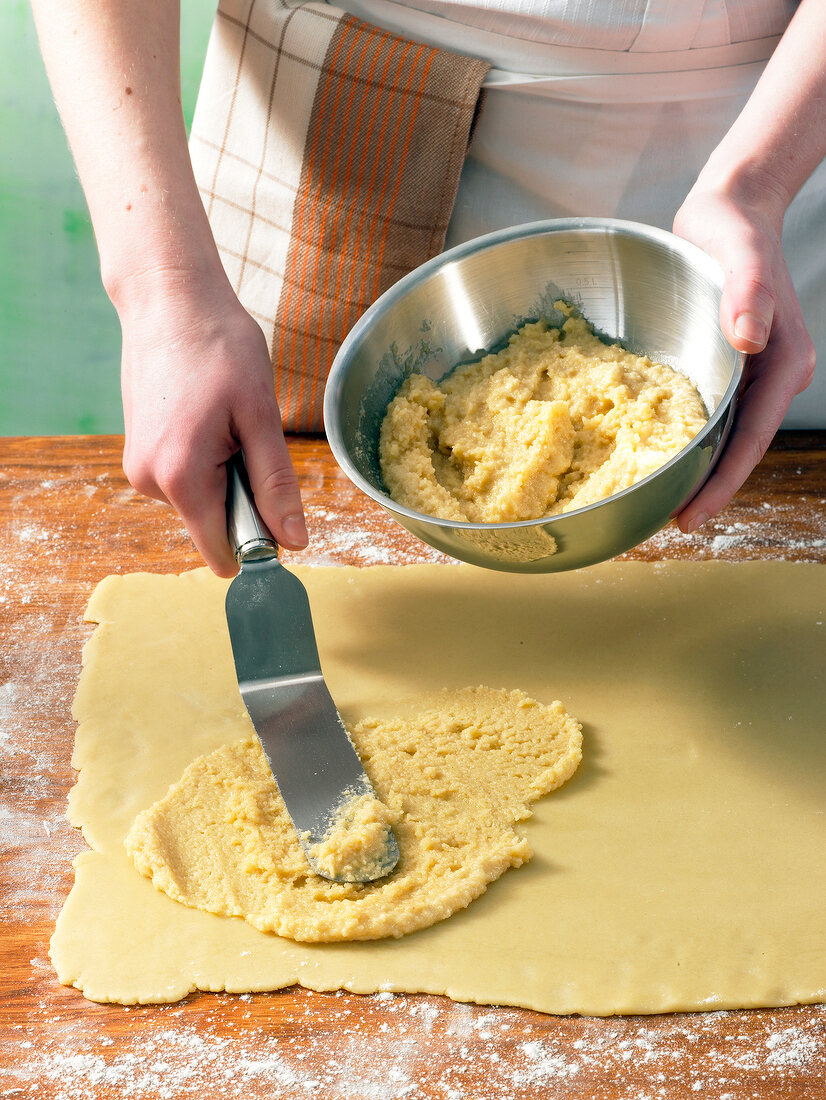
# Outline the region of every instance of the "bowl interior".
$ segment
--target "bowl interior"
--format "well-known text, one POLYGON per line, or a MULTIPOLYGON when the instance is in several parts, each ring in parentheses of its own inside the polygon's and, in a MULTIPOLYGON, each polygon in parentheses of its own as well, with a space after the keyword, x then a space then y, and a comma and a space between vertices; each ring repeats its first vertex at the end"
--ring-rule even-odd
POLYGON ((601 335, 685 373, 698 389, 711 416, 720 407, 735 378, 741 359, 724 338, 718 322, 722 275, 714 262, 697 249, 666 233, 627 223, 581 220, 575 223, 555 222, 519 227, 460 246, 418 269, 390 289, 360 320, 341 347, 331 373, 325 403, 328 436, 339 460, 374 495, 387 499, 378 463, 378 435, 385 408, 410 371, 421 371, 436 381, 455 367, 501 345, 523 322, 545 318, 557 324, 562 318, 553 303, 560 298, 575 304, 601 335))

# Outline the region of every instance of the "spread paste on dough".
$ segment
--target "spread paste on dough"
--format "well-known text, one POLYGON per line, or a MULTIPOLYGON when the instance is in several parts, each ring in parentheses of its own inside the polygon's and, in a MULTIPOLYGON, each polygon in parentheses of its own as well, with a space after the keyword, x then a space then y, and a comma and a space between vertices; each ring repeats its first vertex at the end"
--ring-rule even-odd
POLYGON ((390 871, 389 833, 398 816, 373 794, 360 793, 353 789, 347 789, 332 812, 332 821, 322 839, 313 843, 312 834, 308 831, 299 837, 307 849, 313 868, 327 879, 370 881, 383 877, 390 871))
POLYGON ((390 721, 425 692, 477 683, 519 686, 535 700, 559 699, 582 721, 585 752, 577 772, 558 792, 532 803, 532 816, 519 826, 535 856, 452 917, 409 935, 359 942, 302 943, 259 931, 244 919, 223 917, 174 902, 134 869, 123 842, 137 816, 162 798, 195 759, 253 736, 235 677, 224 609, 226 584, 202 569, 181 576, 137 574, 105 578, 92 596, 86 616, 99 624, 87 644, 73 711, 78 723, 72 764, 79 769, 68 812, 90 845, 75 860, 75 881, 52 936, 51 953, 59 978, 93 1000, 129 1003, 179 1000, 193 990, 262 991, 298 983, 313 990, 441 992, 459 1000, 595 1015, 780 1005, 826 998, 826 957, 822 915, 826 908, 826 737, 826 589, 823 566, 776 562, 672 562, 611 562, 578 572, 526 577, 461 566, 294 568, 309 594, 325 680, 349 728, 372 716, 390 721))
MULTIPOLYGON (((362 720, 350 732, 379 798, 392 813, 379 823, 392 822, 402 856, 395 872, 374 884, 334 883, 312 873, 256 737, 221 748, 193 762, 162 800, 140 814, 125 841, 135 867, 170 897, 187 905, 227 916, 241 916, 258 929, 305 942, 396 937, 432 925, 468 905, 510 867, 518 867, 532 856, 529 844, 513 825, 530 816, 529 804, 560 786, 573 774, 581 758, 581 730, 559 702, 543 706, 519 691, 473 688, 436 694, 422 700, 408 717, 362 720)), ((366 806, 364 815, 375 820, 373 808, 366 806)))
POLYGON ((451 520, 490 523, 536 519, 591 505, 643 479, 680 451, 708 420, 702 401, 690 381, 672 368, 599 340, 582 316, 570 316, 559 330, 543 321, 524 325, 502 351, 455 369, 436 384, 423 374, 410 374, 388 407, 380 432, 380 463, 385 484, 392 499, 419 512, 451 520))

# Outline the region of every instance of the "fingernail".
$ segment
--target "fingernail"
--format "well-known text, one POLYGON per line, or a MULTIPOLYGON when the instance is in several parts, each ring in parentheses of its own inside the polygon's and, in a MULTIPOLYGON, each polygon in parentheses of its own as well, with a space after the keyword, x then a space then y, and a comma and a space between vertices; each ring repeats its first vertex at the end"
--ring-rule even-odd
POLYGON ((700 512, 690 520, 687 526, 687 533, 692 534, 709 519, 708 513, 700 512))
POLYGON ((753 314, 745 312, 739 315, 734 323, 734 333, 737 338, 764 348, 768 338, 768 327, 762 319, 753 314))
POLYGON ((299 514, 295 514, 284 517, 283 526, 284 533, 288 540, 298 546, 303 546, 307 544, 308 538, 305 522, 303 516, 299 514))

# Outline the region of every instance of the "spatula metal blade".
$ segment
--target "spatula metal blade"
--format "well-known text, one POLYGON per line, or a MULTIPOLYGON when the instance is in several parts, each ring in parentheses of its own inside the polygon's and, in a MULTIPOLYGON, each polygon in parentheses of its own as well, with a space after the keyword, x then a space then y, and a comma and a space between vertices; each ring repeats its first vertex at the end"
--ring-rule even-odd
MULTIPOLYGON (((350 798, 375 794, 322 676, 308 599, 304 586, 275 559, 245 562, 229 588, 226 599, 227 619, 240 691, 299 839, 316 871, 311 849, 328 835, 338 809, 350 798)), ((388 829, 387 853, 380 868, 371 872, 370 879, 389 873, 398 860, 398 849, 392 831, 388 829)))

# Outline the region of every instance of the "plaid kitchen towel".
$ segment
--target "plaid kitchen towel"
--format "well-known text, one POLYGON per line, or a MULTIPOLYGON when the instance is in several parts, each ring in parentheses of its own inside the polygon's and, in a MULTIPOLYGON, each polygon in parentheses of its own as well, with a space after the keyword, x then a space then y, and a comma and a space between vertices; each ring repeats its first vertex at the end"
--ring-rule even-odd
POLYGON ((397 37, 323 3, 280 0, 221 0, 213 27, 190 138, 193 167, 222 260, 239 299, 264 330, 270 346, 276 391, 286 431, 321 431, 324 382, 338 346, 364 309, 398 278, 441 250, 488 64, 397 37))

